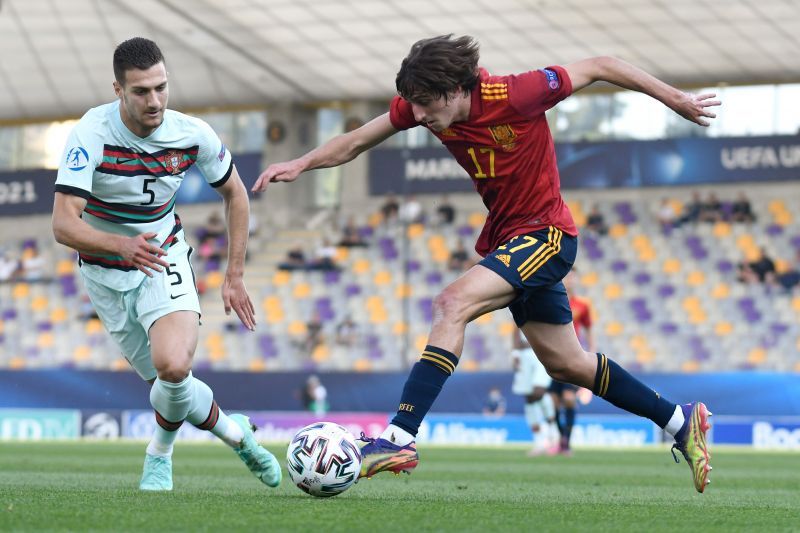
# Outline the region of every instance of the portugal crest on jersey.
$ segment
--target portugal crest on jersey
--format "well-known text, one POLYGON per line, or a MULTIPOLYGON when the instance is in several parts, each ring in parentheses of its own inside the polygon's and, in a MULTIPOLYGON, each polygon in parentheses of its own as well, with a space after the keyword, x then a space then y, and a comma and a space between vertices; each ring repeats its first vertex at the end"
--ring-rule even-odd
POLYGON ((502 146, 505 151, 512 151, 515 147, 515 142, 517 135, 509 124, 505 124, 501 125, 488 127, 493 138, 497 144, 502 146))
POLYGON ((174 175, 180 173, 180 166, 183 159, 183 155, 182 152, 175 150, 170 150, 164 157, 164 164, 166 168, 170 173, 174 175))

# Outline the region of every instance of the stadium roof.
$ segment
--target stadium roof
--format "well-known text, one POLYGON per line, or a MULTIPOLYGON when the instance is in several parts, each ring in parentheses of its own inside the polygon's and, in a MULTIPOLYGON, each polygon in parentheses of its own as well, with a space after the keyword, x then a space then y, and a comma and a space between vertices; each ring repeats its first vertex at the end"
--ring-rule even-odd
POLYGON ((394 93, 394 74, 413 41, 440 33, 472 34, 481 41, 483 64, 493 72, 509 73, 556 63, 566 63, 594 55, 617 55, 673 83, 695 85, 800 81, 800 2, 793 0, 192 0, 0 0, 0 119, 5 121, 81 115, 88 107, 113 99, 111 57, 116 44, 137 34, 155 39, 164 50, 170 75, 172 106, 182 108, 256 106, 274 102, 388 98, 394 93))

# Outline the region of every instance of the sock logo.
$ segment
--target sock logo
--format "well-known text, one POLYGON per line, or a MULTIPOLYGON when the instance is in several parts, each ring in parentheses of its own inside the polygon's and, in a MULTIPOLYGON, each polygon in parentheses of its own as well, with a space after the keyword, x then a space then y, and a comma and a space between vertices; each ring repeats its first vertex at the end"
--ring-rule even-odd
POLYGON ((401 403, 398 408, 399 411, 413 412, 414 410, 414 406, 410 404, 406 403, 401 403))

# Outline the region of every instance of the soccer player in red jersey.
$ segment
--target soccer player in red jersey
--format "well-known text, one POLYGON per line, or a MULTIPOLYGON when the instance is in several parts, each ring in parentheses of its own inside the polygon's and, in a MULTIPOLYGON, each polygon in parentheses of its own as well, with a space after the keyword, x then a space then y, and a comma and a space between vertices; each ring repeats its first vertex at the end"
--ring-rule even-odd
POLYGON ((475 248, 484 259, 439 293, 433 303, 433 319, 427 345, 405 383, 396 417, 379 438, 365 440, 361 476, 370 476, 381 471, 408 472, 419 463, 414 439, 420 424, 457 364, 463 348, 465 325, 485 313, 507 307, 550 375, 555 379, 586 387, 616 406, 652 420, 675 437, 675 447, 684 455, 692 470, 696 490, 704 491, 710 468, 705 436, 709 413, 700 401, 681 406, 671 403, 633 377, 604 354, 585 352, 576 336, 567 295, 562 280, 576 260, 578 231, 561 194, 553 142, 544 112, 573 93, 599 80, 651 95, 686 119, 705 127, 715 115, 707 108, 719 104, 712 94, 690 95, 666 84, 630 64, 611 57, 590 58, 564 66, 552 66, 515 75, 492 75, 479 66, 479 46, 471 37, 446 35, 417 41, 403 61, 396 78, 397 96, 391 101, 390 110, 357 129, 334 138, 295 160, 270 165, 259 177, 252 190, 263 191, 270 182, 291 182, 306 170, 342 165, 401 130, 420 126, 431 130, 469 174, 489 213, 475 248))

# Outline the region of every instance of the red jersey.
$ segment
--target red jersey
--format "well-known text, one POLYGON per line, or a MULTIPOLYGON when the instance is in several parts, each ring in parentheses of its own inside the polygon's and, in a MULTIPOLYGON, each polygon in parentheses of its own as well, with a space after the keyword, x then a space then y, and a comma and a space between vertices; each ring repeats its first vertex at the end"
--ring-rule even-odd
MULTIPOLYGON (((481 68, 479 85, 471 92, 471 106, 468 121, 454 123, 441 132, 431 130, 469 174, 488 211, 488 216, 475 248, 483 257, 515 236, 553 226, 570 235, 577 236, 578 232, 570 212, 560 193, 560 182, 553 141, 544 112, 571 94, 572 85, 565 68, 552 66, 545 69, 526 72, 518 75, 493 76, 481 68)), ((411 104, 397 95, 390 104, 390 119, 395 129, 402 130, 421 125, 414 119, 411 104)))
POLYGON ((573 317, 573 322, 576 334, 583 344, 583 330, 591 328, 592 324, 591 311, 591 307, 588 300, 574 296, 569 296, 569 302, 573 317))

